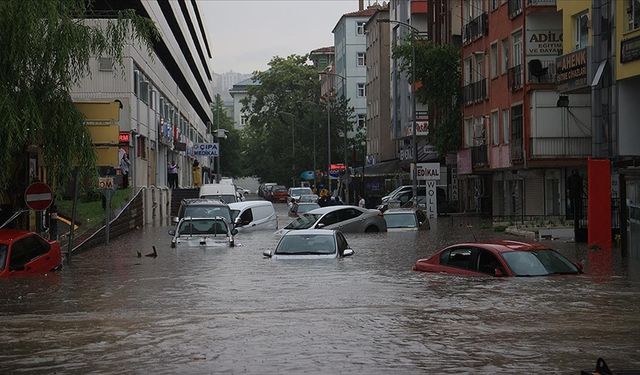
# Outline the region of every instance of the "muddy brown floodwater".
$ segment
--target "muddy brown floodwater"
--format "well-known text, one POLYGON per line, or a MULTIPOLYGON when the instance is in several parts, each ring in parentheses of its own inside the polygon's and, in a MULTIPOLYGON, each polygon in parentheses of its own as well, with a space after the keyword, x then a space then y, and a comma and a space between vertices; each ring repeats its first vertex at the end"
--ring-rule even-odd
MULTIPOLYGON (((441 217, 426 232, 346 234, 355 256, 331 261, 275 261, 262 258, 262 250, 274 248, 277 240, 270 231, 237 235, 238 247, 213 250, 178 250, 169 248, 168 226, 151 226, 74 257, 72 264, 55 274, 0 281, 0 373, 46 373, 119 374, 123 373, 190 374, 224 373, 277 374, 315 373, 319 374, 536 373, 579 373, 579 369, 594 368, 597 357, 604 357, 613 368, 640 368, 640 265, 618 257, 588 252, 584 246, 559 242, 548 243, 573 260, 586 260, 587 274, 575 277, 511 278, 474 278, 412 272, 414 262, 453 242, 506 236, 490 231, 480 219, 441 217), (136 257, 136 252, 149 253, 153 244, 158 248, 159 258, 136 257)), ((280 225, 287 223, 285 205, 278 205, 280 225)))

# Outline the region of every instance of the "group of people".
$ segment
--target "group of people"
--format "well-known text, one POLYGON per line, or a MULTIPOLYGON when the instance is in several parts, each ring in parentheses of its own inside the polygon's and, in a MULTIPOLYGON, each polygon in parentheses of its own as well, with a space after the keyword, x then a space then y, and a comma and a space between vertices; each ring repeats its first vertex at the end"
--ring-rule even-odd
MULTIPOLYGON (((331 195, 328 189, 321 189, 319 194, 318 205, 321 207, 331 206, 338 205, 342 205, 344 204, 338 194, 331 195)), ((366 202, 363 196, 359 194, 358 206, 365 209, 366 202)))

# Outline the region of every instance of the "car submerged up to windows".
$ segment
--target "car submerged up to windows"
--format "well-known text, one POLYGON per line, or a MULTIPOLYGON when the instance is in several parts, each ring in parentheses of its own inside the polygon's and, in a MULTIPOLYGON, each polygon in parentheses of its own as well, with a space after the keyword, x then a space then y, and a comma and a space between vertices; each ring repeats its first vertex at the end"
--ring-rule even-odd
POLYGON ((235 246, 234 237, 238 230, 231 229, 229 223, 222 217, 216 217, 212 218, 185 218, 181 219, 176 229, 170 229, 169 234, 173 236, 171 243, 171 248, 206 247, 220 247, 227 246, 231 247, 235 246))
POLYGON ((426 230, 430 229, 430 223, 425 213, 421 210, 399 208, 401 209, 390 209, 384 212, 384 218, 387 225, 387 231, 409 231, 426 230))
POLYGON ((427 259, 419 259, 413 267, 415 271, 447 273, 451 274, 473 276, 509 276, 522 277, 560 275, 575 275, 582 272, 582 265, 574 263, 556 251, 541 244, 502 240, 502 241, 479 243, 463 243, 446 247, 427 259))
POLYGON ((280 235, 289 230, 316 229, 331 229, 338 230, 342 232, 386 232, 387 228, 381 212, 377 210, 361 208, 356 206, 340 205, 317 208, 301 215, 282 229, 276 232, 276 235, 280 235))
POLYGON ((57 241, 48 241, 37 234, 32 232, 10 229, 0 229, 0 278, 29 274, 45 273, 56 270, 60 268, 62 259, 60 246, 57 241))
POLYGON ((268 250, 263 252, 263 256, 275 259, 329 259, 354 255, 354 251, 349 246, 343 234, 338 231, 330 230, 316 230, 309 230, 289 231, 284 234, 278 243, 274 251, 268 250))

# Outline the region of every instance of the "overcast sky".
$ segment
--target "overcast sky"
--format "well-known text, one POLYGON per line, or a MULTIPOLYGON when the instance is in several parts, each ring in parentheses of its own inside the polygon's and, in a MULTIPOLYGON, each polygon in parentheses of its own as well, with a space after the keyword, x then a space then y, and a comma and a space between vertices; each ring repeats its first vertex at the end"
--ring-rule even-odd
MULTIPOLYGON (((241 73, 251 73, 256 70, 264 71, 273 56, 285 57, 292 54, 304 55, 314 49, 333 45, 333 28, 343 14, 358 10, 358 0, 199 0, 200 9, 212 49, 213 59, 213 68, 216 73, 223 73, 231 70, 241 73)), ((365 5, 369 2, 365 0, 365 5)))

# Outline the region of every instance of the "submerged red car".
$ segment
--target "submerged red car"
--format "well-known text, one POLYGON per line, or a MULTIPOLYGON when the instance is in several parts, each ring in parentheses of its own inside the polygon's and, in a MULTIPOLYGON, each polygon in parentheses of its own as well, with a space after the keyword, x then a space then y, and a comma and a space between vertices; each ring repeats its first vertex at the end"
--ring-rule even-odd
POLYGON ((502 241, 479 243, 464 243, 452 245, 441 250, 429 258, 418 260, 412 270, 427 272, 438 272, 472 276, 542 276, 562 274, 578 274, 582 272, 582 266, 574 263, 556 251, 541 244, 502 240, 502 241))
POLYGON ((58 269, 61 265, 61 250, 58 241, 49 241, 35 233, 26 231, 7 229, 0 229, 0 278, 25 274, 44 273, 58 269))

